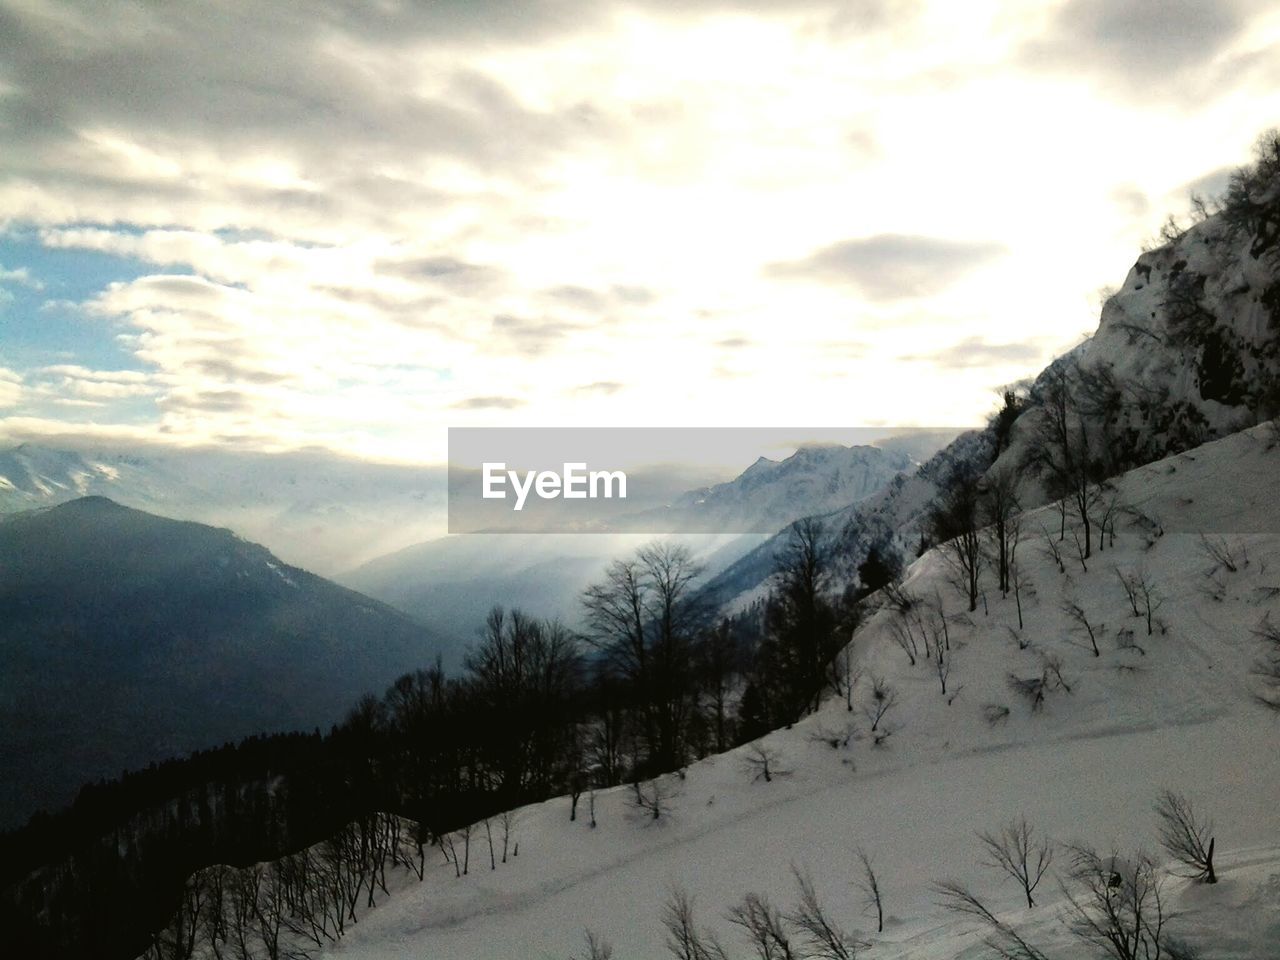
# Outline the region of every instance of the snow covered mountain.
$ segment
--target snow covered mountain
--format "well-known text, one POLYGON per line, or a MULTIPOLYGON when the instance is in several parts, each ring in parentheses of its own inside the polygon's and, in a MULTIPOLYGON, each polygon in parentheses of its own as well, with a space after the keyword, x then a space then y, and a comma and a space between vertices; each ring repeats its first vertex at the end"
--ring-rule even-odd
MULTIPOLYGON (((843 956, 922 960, 996 956, 1065 959, 1196 956, 1272 960, 1280 943, 1279 753, 1274 705, 1280 686, 1280 530, 1273 505, 1280 468, 1280 308, 1280 231, 1229 212, 1208 218, 1140 259, 1105 308, 1096 335, 1042 372, 986 430, 969 433, 860 504, 824 514, 843 541, 846 574, 874 543, 913 558, 930 508, 958 474, 993 483, 1012 470, 1023 507, 1017 576, 1006 593, 987 580, 976 608, 957 590, 956 555, 948 544, 924 550, 841 655, 851 681, 815 713, 786 729, 653 780, 594 793, 588 818, 569 796, 526 807, 502 819, 519 841, 519 855, 499 864, 477 854, 464 872, 457 855, 491 834, 483 823, 444 838, 419 877, 401 871, 397 889, 324 955, 369 960, 419 954, 476 958, 843 956), (1071 428, 1061 439, 1082 457, 1096 501, 1114 522, 1090 556, 1073 549, 1052 476, 1030 470, 1056 415, 1071 428), (1156 803, 1167 790, 1191 803, 1200 841, 1214 841, 1217 884, 1197 883, 1162 843, 1156 803), (980 835, 997 836, 1019 822, 1046 842, 1043 879, 1032 897, 997 866, 980 835), (847 952, 823 953, 804 941, 802 918, 820 903, 847 952), (876 873, 884 924, 859 884, 865 877, 862 852, 876 873)), ((723 604, 739 604, 764 587, 775 541, 754 550, 708 587, 723 604)))
POLYGON ((713 575, 762 542, 762 534, 712 531, 772 531, 814 511, 856 503, 915 465, 908 453, 874 446, 806 446, 780 462, 761 458, 732 481, 687 492, 666 510, 632 515, 613 524, 618 532, 586 535, 552 534, 460 535, 424 542, 376 559, 339 577, 341 582, 429 622, 446 641, 442 649, 446 664, 456 667, 491 606, 498 602, 540 617, 558 617, 571 624, 581 615, 581 591, 600 575, 610 560, 626 554, 653 537, 652 530, 686 529, 695 532, 664 537, 687 545, 713 575))
MULTIPOLYGON (((1046 399, 1059 382, 1075 407, 1071 416, 1090 433, 1088 456, 1096 458, 1104 476, 1178 452, 1266 420, 1280 413, 1280 248, 1260 242, 1260 233, 1223 211, 1188 228, 1171 241, 1140 256, 1118 291, 1105 302, 1096 334, 1054 362, 1021 391, 1007 424, 997 417, 987 429, 962 435, 907 476, 895 478, 882 490, 850 508, 824 513, 823 520, 839 538, 844 574, 852 578, 872 547, 879 544, 908 559, 920 548, 926 514, 946 481, 958 472, 985 474, 1007 470, 1017 477, 1021 504, 1031 508, 1050 498, 1027 464, 1046 420, 1046 399)), ((730 610, 764 594, 775 554, 790 533, 784 529, 717 576, 707 587, 707 596, 730 610)))
POLYGON ((28 442, 0 451, 0 514, 54 505, 83 496, 105 496, 125 505, 173 517, 229 527, 248 539, 264 543, 285 560, 322 573, 332 573, 438 533, 444 526, 445 481, 443 469, 363 462, 319 451, 263 453, 208 449, 87 447, 71 449, 28 442))
POLYGON ((624 529, 677 530, 692 532, 747 531, 771 533, 801 517, 826 512, 861 501, 916 464, 906 453, 872 446, 804 445, 782 462, 761 457, 733 480, 688 492, 664 510, 621 519, 614 525, 624 529))
MULTIPOLYGON (((683 960, 828 958, 1065 960, 1211 957, 1274 960, 1280 937, 1280 770, 1275 709, 1280 702, 1280 532, 1274 508, 1280 429, 1273 419, 1280 380, 1280 210, 1255 223, 1227 213, 1209 218, 1141 259, 1104 310, 1098 333, 1010 398, 1003 413, 859 503, 823 515, 841 538, 845 577, 873 544, 909 558, 901 580, 867 600, 866 616, 835 661, 834 694, 803 719, 734 749, 617 787, 585 789, 581 755, 562 782, 576 792, 474 821, 436 819, 441 835, 413 844, 397 818, 369 813, 324 844, 270 864, 210 867, 186 887, 170 926, 183 955, 220 955, 229 917, 270 956, 531 958, 680 956, 683 960), (966 585, 961 538, 931 547, 925 515, 964 487, 991 492, 1006 476, 1019 496, 1017 560, 1006 589, 979 571, 980 590, 966 585), (1156 818, 1162 795, 1165 811, 1188 810, 1181 851, 1156 818), (1186 875, 1188 856, 1214 859, 1217 883, 1186 875), (215 923, 190 904, 219 889, 215 923), (1020 835, 1034 876, 1018 882, 1020 835), (1070 497, 1084 496, 1077 527, 1070 497)), ((763 589, 776 541, 754 551, 706 588, 724 605, 739 605, 763 589)), ((411 713, 396 716, 439 716, 504 748, 519 743, 532 714, 411 713)), ((570 750, 583 730, 614 751, 611 688, 598 688, 604 711, 567 727, 570 750)), ((390 691, 386 703, 426 702, 445 687, 428 673, 390 691)), ((633 635, 644 630, 645 609, 634 602, 608 608, 633 635)), ((492 687, 494 702, 513 707, 512 686, 492 687)), ((470 817, 479 816, 461 784, 455 797, 470 817)), ((991 531, 966 527, 976 543, 993 544, 991 531)), ((507 664, 507 647, 493 646, 494 663, 507 664)))
MULTIPOLYGON (((1087 565, 1058 563, 1050 537, 1036 533, 1021 545, 1021 596, 993 591, 986 608, 970 615, 943 550, 931 549, 907 570, 897 602, 887 603, 855 633, 849 650, 853 689, 787 730, 639 786, 646 798, 661 796, 660 815, 638 805, 631 785, 598 792, 572 820, 568 796, 521 809, 508 820, 520 854, 494 866, 477 848, 463 876, 439 849, 431 852, 421 882, 410 870, 397 871, 390 893, 323 956, 370 960, 417 955, 496 960, 582 957, 585 929, 629 959, 668 956, 670 906, 684 890, 704 939, 714 934, 732 959, 757 955, 728 913, 751 893, 789 917, 799 896, 793 870, 807 877, 833 924, 865 944, 856 955, 891 960, 983 957, 1010 932, 1054 960, 1084 960, 1103 954, 1077 935, 1083 886, 1068 842, 1095 850, 1106 870, 1101 896, 1123 895, 1144 850, 1154 865, 1144 877, 1159 891, 1163 950, 1175 937, 1208 956, 1269 960, 1280 940, 1280 813, 1274 802, 1280 782, 1276 719, 1257 699, 1263 680, 1252 673, 1280 610, 1280 533, 1272 504, 1280 456, 1280 429, 1269 423, 1130 472, 1115 482, 1126 511, 1113 542, 1087 565), (1187 880, 1159 848, 1153 806, 1163 789, 1178 791, 1215 824, 1217 885, 1187 880), (993 866, 977 832, 995 832, 1023 816, 1036 836, 1052 839, 1052 861, 1030 909, 1018 884, 993 866), (945 908, 937 881, 955 880, 986 906, 997 926, 945 908), (859 850, 868 854, 882 891, 884 929, 861 891, 859 850), (1129 599, 1121 577, 1140 578, 1154 599, 1152 617, 1129 599)), ((1024 518, 1027 530, 1052 529, 1055 511, 1050 506, 1024 518)), ((792 932, 795 956, 814 956, 792 932)), ((1152 923, 1156 906, 1149 888, 1145 908, 1152 923)), ((468 842, 483 849, 484 826, 468 842)))
POLYGON ((77 452, 53 449, 25 443, 0 453, 0 501, 6 511, 20 510, 65 499, 91 495, 102 495, 109 490, 114 491, 120 484, 120 467, 99 463, 91 463, 77 452))

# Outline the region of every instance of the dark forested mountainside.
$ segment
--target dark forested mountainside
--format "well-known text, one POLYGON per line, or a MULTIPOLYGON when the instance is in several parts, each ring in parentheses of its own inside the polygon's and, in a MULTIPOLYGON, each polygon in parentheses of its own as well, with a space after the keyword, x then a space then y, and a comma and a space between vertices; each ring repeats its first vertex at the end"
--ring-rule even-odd
POLYGON ((277 560, 266 550, 220 529, 162 518, 92 497, 0 519, 0 756, 0 826, 16 825, 41 807, 54 809, 71 801, 80 783, 261 731, 328 728, 362 692, 383 687, 398 674, 432 659, 432 638, 425 628, 389 607, 277 560))

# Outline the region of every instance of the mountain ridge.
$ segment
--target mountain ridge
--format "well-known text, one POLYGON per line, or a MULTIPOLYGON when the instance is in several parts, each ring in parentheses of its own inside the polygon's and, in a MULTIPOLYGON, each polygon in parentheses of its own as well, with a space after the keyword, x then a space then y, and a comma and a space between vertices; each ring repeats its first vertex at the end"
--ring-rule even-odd
MULTIPOLYGON (((904 479, 894 481, 859 505, 821 515, 835 537, 842 573, 851 579, 874 545, 893 551, 901 560, 915 556, 927 535, 925 520, 949 477, 961 471, 986 476, 1004 469, 1016 475, 1022 505, 1034 508, 1052 499, 1026 461, 1045 417, 1044 398, 1059 379, 1085 398, 1079 418, 1102 444, 1111 474, 1153 461, 1268 420, 1280 412, 1280 252, 1255 253, 1255 236, 1220 210, 1136 258, 1120 287, 1103 303, 1096 332, 1056 359, 1016 393, 1013 420, 1002 427, 999 414, 984 429, 963 434, 904 479)), ((764 594, 772 559, 790 534, 785 528, 709 582, 705 598, 729 610, 738 610, 764 594)))
POLYGON ((380 602, 280 561, 269 551, 226 530, 152 515, 99 496, 0 518, 0 651, 7 668, 0 680, 0 782, 0 818, 13 823, 39 808, 67 803, 81 783, 167 757, 264 731, 310 729, 338 721, 362 693, 381 689, 403 672, 427 665, 435 655, 435 640, 427 628, 380 602))

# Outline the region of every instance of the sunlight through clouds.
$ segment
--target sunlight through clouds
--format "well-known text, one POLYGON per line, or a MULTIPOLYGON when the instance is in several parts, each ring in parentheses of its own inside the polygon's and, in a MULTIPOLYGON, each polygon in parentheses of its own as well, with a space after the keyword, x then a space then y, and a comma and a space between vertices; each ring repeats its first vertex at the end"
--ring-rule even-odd
POLYGON ((398 459, 438 457, 447 425, 827 423, 975 421, 989 411, 996 386, 1029 374, 1096 324, 1096 296, 1197 180, 1241 162, 1280 104, 1268 58, 1280 33, 1275 15, 1248 3, 1190 5, 1194 39, 1170 17, 1147 29, 1143 3, 694 3, 408 5, 365 16, 338 2, 307 13, 276 2, 220 8, 120 6, 120 16, 93 16, 73 3, 0 3, 0 118, 9 146, 0 162, 0 288, 29 287, 0 310, 25 320, 0 346, 7 424, 88 427, 191 444, 232 436, 273 448, 310 444, 398 459), (36 296, 43 265, 10 256, 10 237, 36 236, 43 257, 109 257, 121 275, 73 298, 87 353, 124 350, 139 381, 91 375, 96 364, 42 335, 35 310, 70 299, 52 288, 36 296), (57 397, 48 369, 80 364, 57 397))

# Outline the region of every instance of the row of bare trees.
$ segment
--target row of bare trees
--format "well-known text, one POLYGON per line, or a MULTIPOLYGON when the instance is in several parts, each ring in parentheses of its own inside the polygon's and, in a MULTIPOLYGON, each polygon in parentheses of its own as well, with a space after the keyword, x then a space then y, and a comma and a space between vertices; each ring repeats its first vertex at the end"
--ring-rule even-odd
POLYGON ((391 814, 373 814, 352 822, 327 841, 274 861, 241 868, 220 864, 197 871, 184 885, 177 909, 167 924, 155 933, 144 960, 189 960, 196 955, 224 960, 303 960, 340 939, 366 909, 376 906, 377 897, 388 893, 388 870, 405 869, 421 879, 424 872, 423 852, 409 825, 391 814))
MULTIPOLYGON (((725 918, 735 928, 760 960, 853 960, 870 944, 845 930, 834 918, 828 906, 818 893, 811 875, 793 864, 791 870, 796 890, 794 903, 788 911, 775 906, 767 895, 751 891, 726 911, 725 918)), ((667 934, 665 945, 668 953, 677 960, 729 960, 729 953, 716 933, 698 922, 695 915, 693 898, 683 888, 675 887, 663 908, 662 922, 667 934)), ((860 850, 858 856, 864 874, 858 885, 865 896, 865 906, 875 913, 879 930, 883 931, 883 909, 882 890, 869 858, 860 850)))
MULTIPOLYGON (((1066 908, 1066 924, 1073 935, 1113 960, 1190 960, 1195 954, 1170 934, 1169 925, 1174 915, 1169 907, 1161 865, 1147 853, 1101 853, 1086 844, 1057 844, 1034 829, 1025 817, 1018 817, 995 831, 978 833, 986 865, 1013 883, 1030 911, 1036 906, 1035 895, 1059 853, 1068 865, 1058 881, 1066 908)), ((790 910, 777 906, 765 893, 749 892, 722 915, 759 960, 855 960, 871 943, 843 928, 819 893, 809 872, 792 864, 795 898, 790 910)), ((1165 790, 1155 804, 1161 843, 1180 875, 1201 882, 1215 884, 1213 828, 1183 795, 1165 790)), ((940 904, 952 912, 978 920, 985 930, 985 944, 1002 960, 1048 960, 1045 953, 1026 938, 1015 925, 959 881, 947 880, 932 884, 940 904)), ((693 896, 678 885, 670 891, 661 915, 667 953, 678 960, 729 960, 731 953, 717 933, 697 918, 693 896)), ((884 930, 884 888, 869 856, 859 848, 853 885, 860 893, 862 910, 875 918, 878 933, 884 930)), ((593 931, 587 930, 585 960, 611 960, 614 947, 593 931)))
MULTIPOLYGON (((1015 882, 1029 910, 1036 905, 1033 896, 1059 851, 1066 854, 1069 865, 1059 885, 1067 905, 1067 924, 1074 935, 1113 960, 1176 960, 1192 956, 1186 948, 1170 936, 1168 928, 1172 915, 1166 901, 1161 867, 1149 854, 1102 854, 1086 844, 1055 845, 1050 838, 1037 834, 1024 817, 1013 820, 996 832, 978 833, 987 857, 985 863, 1015 882)), ((1186 796, 1167 790, 1161 793, 1155 805, 1159 839, 1179 875, 1208 885, 1218 882, 1214 864, 1215 841, 1212 822, 1200 816, 1186 796)), ((1002 960, 1046 960, 1045 955, 961 882, 946 880, 933 885, 942 905, 953 911, 980 920, 987 930, 986 943, 1002 960)))

